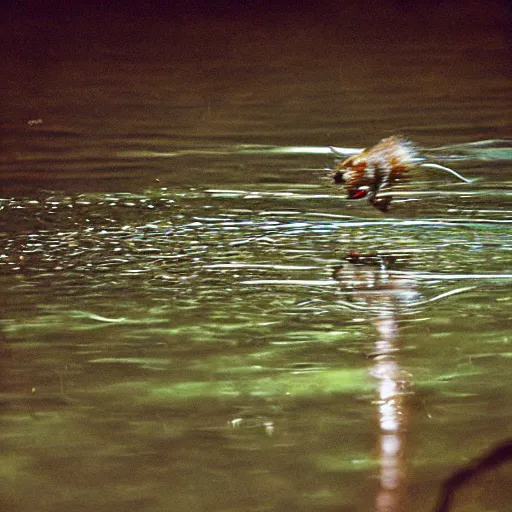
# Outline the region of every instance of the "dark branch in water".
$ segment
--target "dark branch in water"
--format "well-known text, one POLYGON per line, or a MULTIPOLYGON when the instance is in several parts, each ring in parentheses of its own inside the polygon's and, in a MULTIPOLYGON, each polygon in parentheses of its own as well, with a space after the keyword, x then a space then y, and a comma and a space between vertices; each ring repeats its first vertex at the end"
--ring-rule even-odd
POLYGON ((499 466, 512 459, 512 439, 508 439, 493 448, 481 457, 468 465, 458 470, 449 478, 444 482, 441 494, 434 512, 448 512, 455 492, 459 488, 477 475, 499 466))

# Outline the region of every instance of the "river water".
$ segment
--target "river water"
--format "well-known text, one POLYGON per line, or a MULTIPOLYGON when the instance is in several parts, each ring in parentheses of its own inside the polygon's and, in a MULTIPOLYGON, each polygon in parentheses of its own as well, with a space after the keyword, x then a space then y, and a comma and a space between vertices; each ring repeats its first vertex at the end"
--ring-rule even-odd
MULTIPOLYGON (((510 58, 499 16, 482 20, 434 12, 432 26, 423 25, 424 10, 408 10, 399 30, 390 15, 400 16, 396 9, 369 20, 293 15, 278 14, 251 21, 235 10, 232 16, 130 19, 127 15, 4 20, 0 177, 0 352, 0 503, 5 511, 432 511, 444 478, 511 435, 512 168, 510 58), (474 180, 468 184, 435 170, 415 170, 411 181, 395 189, 390 211, 385 215, 364 201, 349 201, 329 177, 335 161, 330 144, 349 155, 395 132, 408 136, 431 158, 474 180)), ((494 469, 458 492, 454 511, 509 511, 511 464, 494 469)))

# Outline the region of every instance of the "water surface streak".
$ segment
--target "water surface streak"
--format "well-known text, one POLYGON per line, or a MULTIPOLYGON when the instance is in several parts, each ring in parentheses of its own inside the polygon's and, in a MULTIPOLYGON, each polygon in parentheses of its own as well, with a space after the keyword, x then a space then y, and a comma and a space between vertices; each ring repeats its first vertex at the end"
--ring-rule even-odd
MULTIPOLYGON (((293 19, 289 6, 271 23, 210 17, 153 20, 149 30, 146 17, 122 19, 89 14, 81 20, 5 23, 0 34, 6 100, 0 119, 0 473, 7 485, 0 487, 0 509, 10 512, 119 511, 233 512, 290 511, 426 512, 432 510, 443 478, 511 433, 512 147, 509 116, 510 92, 500 23, 471 22, 468 38, 463 18, 447 28, 442 6, 426 13, 413 5, 399 14, 409 22, 401 32, 394 23, 352 20, 360 11, 349 7, 337 24, 331 7, 325 25, 303 10, 293 19), (411 181, 394 188, 391 210, 385 215, 362 201, 351 201, 330 175, 338 153, 349 156, 396 132, 411 138, 430 161, 446 165, 474 182, 464 183, 436 169, 414 169, 411 181), (424 19, 437 19, 438 30, 424 30, 424 19)), ((511 501, 510 464, 459 493, 458 510, 506 510, 511 501)))

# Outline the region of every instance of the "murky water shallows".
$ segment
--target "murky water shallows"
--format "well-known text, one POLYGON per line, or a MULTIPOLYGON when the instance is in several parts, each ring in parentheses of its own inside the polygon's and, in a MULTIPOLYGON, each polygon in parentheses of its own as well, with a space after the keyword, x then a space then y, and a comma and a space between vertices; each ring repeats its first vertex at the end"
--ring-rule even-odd
MULTIPOLYGON (((55 85, 49 72, 46 87, 29 90, 23 103, 14 92, 2 131, 6 149, 1 161, 0 266, 2 320, 0 469, 4 482, 0 497, 4 510, 126 510, 221 511, 302 510, 431 511, 443 478, 510 434, 510 318, 512 273, 511 144, 499 129, 490 131, 486 123, 503 124, 508 116, 499 108, 507 98, 496 63, 476 85, 472 79, 478 60, 469 65, 458 58, 465 47, 441 54, 416 47, 402 50, 403 77, 417 69, 417 57, 433 71, 418 81, 419 92, 393 92, 401 77, 390 77, 389 89, 375 89, 375 73, 349 74, 352 90, 345 93, 337 71, 320 66, 323 82, 293 56, 258 70, 268 81, 260 84, 234 57, 202 62, 176 76, 155 61, 144 62, 145 82, 128 82, 130 55, 124 55, 117 73, 108 70, 109 54, 99 55, 94 76, 84 63, 55 85), (391 211, 384 216, 364 202, 350 202, 328 178, 333 159, 327 147, 331 143, 349 155, 372 136, 365 134, 370 118, 378 133, 411 125, 430 156, 477 181, 462 184, 445 175, 421 171, 412 182, 395 190, 391 211), (464 94, 445 97, 435 123, 418 107, 439 93, 435 72, 446 59, 467 72, 459 85, 464 94), (399 109, 405 93, 410 103, 407 118, 376 121, 356 98, 358 92, 390 110, 399 109), (449 125, 450 110, 476 102, 477 92, 489 102, 475 107, 482 117, 449 125), (209 67, 205 82, 185 93, 180 84, 209 67), (88 113, 82 87, 95 92, 97 109, 88 113)), ((461 510, 504 510, 510 502, 509 465, 460 493, 461 510)), ((366 65, 380 73, 383 55, 366 65)), ((482 58, 496 52, 481 45, 475 51, 482 58)), ((60 66, 71 69, 72 59, 65 55, 60 66)))

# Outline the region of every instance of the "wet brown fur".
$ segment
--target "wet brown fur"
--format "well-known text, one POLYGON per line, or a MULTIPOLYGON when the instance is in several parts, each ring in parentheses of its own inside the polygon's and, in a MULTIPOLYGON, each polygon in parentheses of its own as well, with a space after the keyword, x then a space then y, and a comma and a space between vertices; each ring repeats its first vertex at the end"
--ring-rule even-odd
POLYGON ((383 212, 387 211, 392 200, 392 196, 378 197, 378 193, 389 188, 399 181, 404 181, 406 174, 414 165, 414 160, 417 156, 417 151, 411 142, 400 136, 393 136, 382 140, 374 146, 346 159, 337 165, 333 176, 335 183, 343 183, 346 187, 349 199, 358 199, 366 196, 371 204, 383 212))

